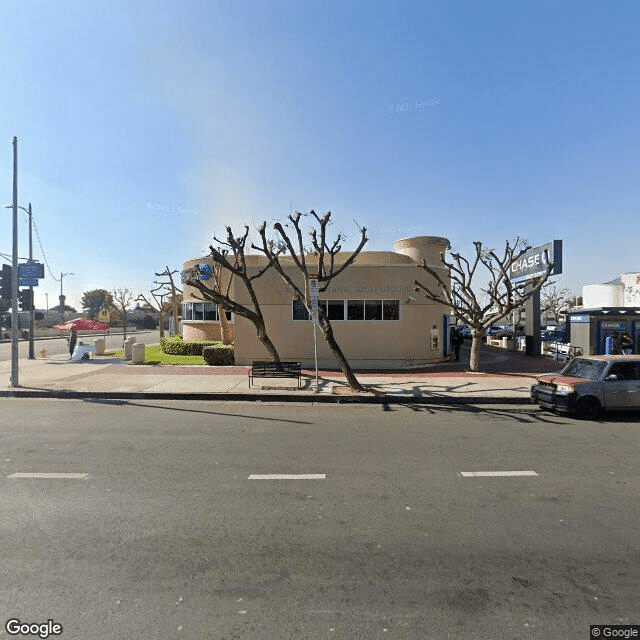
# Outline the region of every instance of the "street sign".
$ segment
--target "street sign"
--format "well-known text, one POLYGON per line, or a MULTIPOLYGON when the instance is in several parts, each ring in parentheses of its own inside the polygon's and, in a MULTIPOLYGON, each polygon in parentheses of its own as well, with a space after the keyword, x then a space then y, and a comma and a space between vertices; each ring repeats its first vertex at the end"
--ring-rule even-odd
POLYGON ((315 311, 317 317, 318 301, 318 296, 319 286, 318 279, 312 277, 309 281, 309 288, 311 303, 312 311, 315 311))
POLYGON ((31 263, 27 263, 18 265, 18 272, 19 278, 36 279, 44 279, 44 264, 35 262, 31 263))
POLYGON ((24 277, 19 277, 19 286, 22 287, 31 287, 38 286, 38 279, 36 278, 24 277))

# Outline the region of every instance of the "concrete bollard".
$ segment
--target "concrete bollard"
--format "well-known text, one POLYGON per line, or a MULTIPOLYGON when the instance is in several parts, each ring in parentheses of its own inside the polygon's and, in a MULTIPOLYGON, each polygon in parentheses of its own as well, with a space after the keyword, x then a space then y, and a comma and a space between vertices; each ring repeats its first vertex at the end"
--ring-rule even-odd
POLYGON ((95 351, 96 355, 103 355, 105 351, 105 339, 103 338, 96 338, 95 340, 94 338, 94 343, 95 351))
POLYGON ((133 336, 127 338, 124 342, 124 357, 126 360, 130 360, 132 356, 132 347, 136 340, 137 339, 133 336))
POLYGON ((132 354, 131 358, 132 364, 143 364, 145 360, 145 347, 144 343, 139 343, 135 342, 137 343, 132 344, 132 354))

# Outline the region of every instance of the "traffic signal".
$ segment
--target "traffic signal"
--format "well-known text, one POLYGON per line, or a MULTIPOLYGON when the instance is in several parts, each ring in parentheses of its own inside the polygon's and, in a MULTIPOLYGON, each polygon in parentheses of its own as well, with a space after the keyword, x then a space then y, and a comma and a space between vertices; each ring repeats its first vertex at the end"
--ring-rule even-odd
POLYGON ((10 301, 12 297, 12 266, 3 263, 0 279, 0 298, 10 301))
POLYGON ((33 309, 33 294, 32 290, 28 289, 24 289, 19 292, 19 301, 20 309, 24 311, 29 311, 33 309))

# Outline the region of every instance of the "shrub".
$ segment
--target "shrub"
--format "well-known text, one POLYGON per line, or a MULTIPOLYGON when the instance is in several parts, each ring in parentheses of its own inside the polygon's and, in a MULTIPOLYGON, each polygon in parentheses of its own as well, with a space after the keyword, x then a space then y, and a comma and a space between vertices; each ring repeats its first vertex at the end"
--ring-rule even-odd
POLYGON ((203 348, 207 346, 213 346, 218 344, 218 341, 211 340, 185 341, 179 336, 173 337, 165 337, 161 339, 161 348, 164 353, 172 355, 181 355, 185 356, 192 355, 200 356, 203 355, 203 348))
POLYGON ((232 365, 235 362, 234 357, 234 349, 232 345, 225 345, 219 342, 214 345, 204 346, 202 353, 203 357, 207 365, 214 366, 232 365))

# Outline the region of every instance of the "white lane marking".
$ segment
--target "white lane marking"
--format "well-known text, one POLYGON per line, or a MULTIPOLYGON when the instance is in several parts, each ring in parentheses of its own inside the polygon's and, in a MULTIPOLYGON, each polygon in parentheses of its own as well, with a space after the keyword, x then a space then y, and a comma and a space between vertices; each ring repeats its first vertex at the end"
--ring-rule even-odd
POLYGON ((474 472, 460 472, 461 476, 466 477, 512 477, 535 476, 539 475, 534 471, 476 471, 474 472))
POLYGON ((247 478, 250 480, 313 480, 326 479, 326 474, 252 474, 247 478))
POLYGON ((90 474, 86 473, 33 473, 29 472, 27 473, 24 472, 20 473, 13 473, 6 477, 11 478, 29 478, 52 479, 56 479, 60 478, 65 479, 78 479, 85 478, 90 474))

